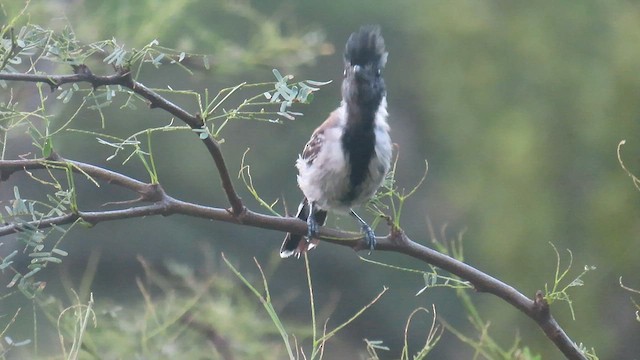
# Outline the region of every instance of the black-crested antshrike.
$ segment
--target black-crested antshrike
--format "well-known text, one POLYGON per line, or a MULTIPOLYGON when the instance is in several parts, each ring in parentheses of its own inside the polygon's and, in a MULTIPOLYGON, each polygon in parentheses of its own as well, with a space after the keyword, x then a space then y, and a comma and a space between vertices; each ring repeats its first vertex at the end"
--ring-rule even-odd
POLYGON ((287 234, 280 251, 281 257, 298 256, 316 245, 318 240, 313 240, 319 226, 324 225, 328 211, 348 212, 358 220, 370 249, 375 248, 375 235, 370 226, 351 209, 370 200, 381 185, 390 167, 392 152, 392 145, 389 133, 386 93, 382 72, 388 55, 378 26, 364 26, 350 36, 346 44, 344 56, 344 78, 342 84, 342 102, 313 133, 296 163, 299 174, 297 178, 299 186, 305 197, 298 209, 297 218, 307 221, 308 229, 306 240, 303 235, 287 234))

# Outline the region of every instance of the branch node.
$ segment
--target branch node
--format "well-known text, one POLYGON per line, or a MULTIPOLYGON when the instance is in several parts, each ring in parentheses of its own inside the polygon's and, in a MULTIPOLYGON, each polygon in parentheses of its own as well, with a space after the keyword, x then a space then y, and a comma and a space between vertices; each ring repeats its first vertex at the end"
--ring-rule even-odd
POLYGON ((51 161, 62 161, 65 159, 62 159, 60 155, 56 152, 52 150, 48 157, 44 160, 51 161))
POLYGON ((149 184, 145 188, 140 194, 143 200, 150 202, 158 202, 162 201, 165 197, 165 192, 160 184, 149 184))
POLYGON ((550 314, 550 309, 548 301, 544 298, 544 294, 541 290, 537 290, 535 296, 534 295, 533 310, 534 316, 539 319, 549 318, 550 314))
POLYGON ((239 209, 241 210, 237 211, 232 207, 226 209, 227 212, 231 215, 241 224, 243 223, 243 220, 246 215, 248 211, 248 209, 244 205, 239 209))
POLYGON ((196 124, 199 127, 203 127, 205 124, 204 120, 200 112, 196 112, 194 116, 196 124))
POLYGON ((77 212, 73 214, 71 214, 74 222, 76 219, 80 219, 82 223, 86 226, 90 227, 94 227, 99 221, 94 220, 90 220, 91 218, 84 213, 80 211, 77 212))
POLYGON ((71 65, 74 72, 76 74, 89 77, 93 76, 93 74, 87 65, 83 64, 79 64, 81 65, 71 65))
POLYGON ((389 236, 389 240, 396 245, 401 245, 406 244, 408 243, 408 239, 403 229, 398 226, 397 226, 392 222, 390 218, 388 219, 388 223, 391 227, 391 230, 389 236))
POLYGON ((122 67, 118 67, 117 70, 117 74, 120 78, 120 82, 119 80, 120 85, 126 86, 130 88, 134 91, 137 89, 136 83, 133 79, 131 71, 129 69, 122 67))

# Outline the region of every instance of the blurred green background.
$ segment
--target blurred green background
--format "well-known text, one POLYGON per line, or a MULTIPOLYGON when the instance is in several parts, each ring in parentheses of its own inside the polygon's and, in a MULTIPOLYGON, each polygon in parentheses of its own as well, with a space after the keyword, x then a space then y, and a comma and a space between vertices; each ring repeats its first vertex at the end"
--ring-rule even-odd
MULTIPOLYGON (((571 291, 576 318, 574 322, 565 303, 555 303, 551 310, 572 339, 594 348, 601 359, 629 359, 640 354, 640 324, 636 321, 630 293, 619 287, 619 276, 627 285, 640 289, 640 194, 617 162, 616 147, 624 138, 623 157, 628 168, 640 174, 640 3, 632 1, 549 1, 527 2, 497 1, 214 1, 192 0, 158 1, 57 1, 31 1, 30 22, 56 28, 71 24, 81 42, 114 38, 130 47, 141 47, 156 38, 164 46, 213 56, 212 71, 196 71, 194 77, 168 67, 143 73, 140 80, 149 86, 216 90, 244 81, 272 81, 271 68, 295 74, 297 79, 334 80, 320 91, 311 105, 300 108, 306 115, 283 125, 245 121, 232 122, 224 134, 223 150, 233 174, 240 168, 240 160, 246 148, 254 182, 264 199, 285 198, 291 213, 299 199, 293 163, 312 131, 339 102, 343 45, 349 34, 363 24, 381 24, 390 58, 385 72, 393 141, 399 144, 398 185, 410 188, 420 178, 427 158, 430 167, 425 185, 407 202, 402 222, 411 239, 428 243, 427 217, 451 239, 464 232, 465 262, 508 283, 529 296, 553 281, 556 259, 551 242, 568 262, 567 248, 572 250, 575 276, 588 264, 598 267, 584 277, 585 285, 571 291)), ((282 233, 174 216, 101 224, 92 229, 77 229, 64 241, 70 254, 60 269, 78 282, 92 250, 101 254, 93 289, 96 301, 141 302, 134 280, 141 272, 136 256, 158 263, 171 259, 199 268, 203 266, 202 243, 207 244, 215 262, 223 251, 245 272, 254 275, 253 256, 270 269, 273 301, 287 301, 285 320, 308 322, 304 262, 277 257, 282 233)), ((406 319, 414 307, 435 305, 440 316, 469 334, 474 334, 452 289, 436 289, 414 296, 423 285, 422 278, 363 263, 347 248, 323 244, 310 255, 318 304, 336 301, 332 321, 343 320, 370 300, 385 285, 391 290, 326 349, 328 358, 354 358, 365 351, 362 339, 382 339, 391 349, 382 358, 398 358, 406 319)), ((203 147, 189 134, 159 134, 154 141, 161 182, 172 196, 209 205, 226 206, 215 172, 203 147)), ((491 322, 490 333, 507 348, 517 332, 527 346, 547 359, 562 358, 532 321, 497 298, 484 294, 471 294, 485 319, 491 322)), ((66 157, 105 165, 145 180, 145 171, 135 165, 104 161, 111 151, 97 145, 92 137, 67 136, 57 141, 59 151, 66 157)), ((114 107, 107 110, 107 131, 123 136, 145 126, 166 124, 169 118, 159 111, 124 112, 114 107)), ((448 332, 433 353, 433 359, 466 359, 474 353, 448 332)), ((87 207, 128 196, 108 187, 96 193, 87 183, 79 201, 87 207)), ((422 270, 424 265, 399 255, 374 252, 372 259, 422 270)), ((100 120, 94 112, 86 112, 79 126, 99 131, 100 120)), ((350 218, 334 218, 328 224, 356 231, 350 218)), ((259 208, 238 180, 235 185, 251 209, 259 208)), ((2 4, 7 14, 13 14, 23 5, 16 1, 2 4)), ((195 112, 193 101, 176 98, 176 102, 195 112)), ((5 200, 16 180, 1 184, 5 200)), ((59 109, 62 120, 74 110, 73 104, 59 109)), ((55 288, 58 269, 50 269, 50 287, 55 288)), ((412 343, 419 344, 422 333, 416 329, 412 343)), ((378 235, 388 231, 381 224, 378 235)))

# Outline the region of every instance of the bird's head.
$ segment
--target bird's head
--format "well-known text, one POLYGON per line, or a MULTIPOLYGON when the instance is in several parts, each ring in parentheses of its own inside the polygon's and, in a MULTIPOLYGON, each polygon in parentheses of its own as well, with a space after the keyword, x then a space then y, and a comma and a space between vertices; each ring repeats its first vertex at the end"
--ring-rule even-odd
POLYGON ((384 40, 380 33, 380 28, 377 26, 363 26, 358 31, 351 34, 346 44, 344 58, 345 64, 343 86, 342 84, 343 98, 348 102, 354 101, 360 104, 365 104, 372 103, 378 105, 385 93, 385 85, 382 76, 382 72, 387 60, 388 54, 385 49, 384 40))

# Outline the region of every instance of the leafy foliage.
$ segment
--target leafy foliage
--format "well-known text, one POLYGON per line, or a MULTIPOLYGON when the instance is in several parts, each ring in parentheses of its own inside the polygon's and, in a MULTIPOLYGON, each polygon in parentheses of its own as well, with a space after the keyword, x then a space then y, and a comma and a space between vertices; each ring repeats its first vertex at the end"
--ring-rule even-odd
MULTIPOLYGON (((26 171, 31 181, 51 191, 43 200, 23 198, 18 187, 14 187, 14 197, 0 215, 3 224, 14 228, 30 260, 25 266, 15 260, 20 257, 18 248, 0 257, 0 271, 14 274, 5 286, 16 290, 0 297, 1 302, 21 293, 37 308, 44 310, 52 323, 55 318, 60 332, 60 348, 65 358, 77 358, 83 352, 102 356, 107 346, 115 341, 122 346, 111 349, 116 357, 138 354, 190 354, 193 340, 184 341, 184 348, 167 349, 167 339, 156 335, 180 336, 187 326, 174 317, 176 304, 190 304, 207 290, 210 284, 193 290, 202 292, 194 298, 181 297, 164 303, 150 301, 148 290, 140 283, 140 291, 147 301, 145 309, 131 309, 123 318, 110 311, 107 317, 95 309, 93 299, 76 298, 76 304, 63 310, 60 302, 45 300, 44 291, 47 283, 38 279, 39 272, 51 264, 60 264, 68 254, 60 247, 66 235, 81 219, 66 227, 52 225, 48 231, 40 229, 38 225, 62 217, 74 217, 80 212, 74 172, 86 178, 94 187, 101 187, 97 181, 71 163, 48 160, 57 150, 57 139, 79 136, 93 136, 95 143, 113 150, 107 161, 122 157, 122 164, 136 158, 150 177, 150 184, 160 184, 151 141, 156 134, 177 131, 195 132, 200 139, 211 137, 219 143, 225 142, 222 133, 227 124, 235 120, 252 120, 282 123, 281 119, 292 119, 303 114, 292 110, 293 105, 312 101, 312 93, 327 83, 308 80, 290 84, 291 75, 283 76, 275 69, 276 82, 245 83, 221 89, 210 99, 208 88, 201 91, 150 88, 158 93, 195 100, 203 126, 199 129, 176 125, 172 119, 164 126, 147 127, 122 137, 107 131, 110 126, 109 109, 114 107, 134 113, 149 102, 130 88, 121 85, 89 86, 80 84, 96 71, 119 74, 128 73, 133 79, 140 80, 145 72, 167 67, 175 67, 193 76, 194 60, 200 58, 206 71, 209 57, 170 49, 153 40, 140 48, 130 48, 114 39, 83 43, 68 24, 60 32, 29 23, 16 27, 27 15, 26 8, 0 29, 0 73, 24 76, 50 76, 35 85, 37 106, 19 102, 14 93, 27 92, 26 85, 0 80, 0 86, 9 90, 0 94, 0 141, 2 145, 1 160, 11 159, 17 155, 9 149, 23 142, 25 133, 30 137, 36 154, 41 154, 45 177, 26 171), (86 112, 94 112, 100 117, 100 130, 86 130, 75 127, 86 112), (70 114, 64 121, 56 121, 61 109, 70 114), (245 98, 234 105, 232 95, 245 98), (50 83, 52 95, 48 93, 43 81, 50 83), (141 319, 136 317, 138 311, 145 316, 141 319)), ((20 307, 3 329, 4 341, 0 354, 31 344, 37 349, 37 340, 16 341, 6 334, 20 312, 20 307)), ((207 327, 192 319, 195 329, 206 343, 207 327)), ((268 352, 278 359, 279 354, 247 346, 247 357, 268 352)), ((182 268, 180 281, 197 282, 182 268)), ((124 202, 112 202, 104 205, 124 205, 124 202)), ((226 323, 237 325, 237 319, 226 323)), ((152 286, 160 286, 152 280, 152 286)))
POLYGON ((584 285, 583 276, 588 272, 596 269, 596 267, 585 265, 583 271, 569 283, 563 285, 563 283, 571 268, 573 261, 573 255, 571 251, 567 250, 569 257, 569 261, 566 268, 561 271, 561 262, 560 255, 555 246, 551 244, 556 255, 557 263, 553 285, 551 288, 545 283, 545 298, 550 304, 556 300, 565 301, 569 306, 572 317, 575 321, 575 313, 573 308, 571 299, 567 291, 571 288, 584 285))

